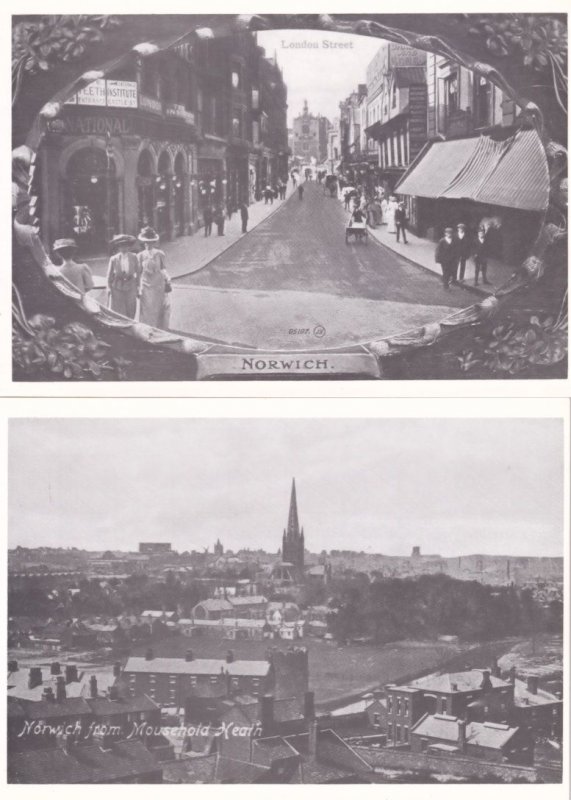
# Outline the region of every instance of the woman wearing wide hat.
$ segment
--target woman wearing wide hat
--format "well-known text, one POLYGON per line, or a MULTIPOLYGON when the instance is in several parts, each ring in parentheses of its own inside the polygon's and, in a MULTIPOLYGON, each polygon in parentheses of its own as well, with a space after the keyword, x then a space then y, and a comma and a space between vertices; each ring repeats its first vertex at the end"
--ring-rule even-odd
POLYGON ((112 310, 134 320, 136 313, 137 297, 141 272, 141 267, 137 255, 130 250, 136 242, 135 237, 125 234, 119 234, 114 236, 110 244, 116 251, 110 258, 107 276, 107 283, 109 294, 109 306, 112 310))
POLYGON ((58 255, 62 259, 63 265, 59 268, 61 274, 83 294, 94 288, 91 270, 87 264, 75 262, 75 257, 78 247, 74 239, 68 238, 63 238, 55 241, 52 247, 52 251, 58 255))
POLYGON ((166 329, 168 328, 170 317, 170 305, 169 294, 172 290, 170 278, 166 269, 166 258, 164 252, 154 247, 159 240, 157 232, 151 226, 146 226, 141 231, 138 237, 139 241, 143 243, 145 249, 137 256, 139 263, 141 275, 140 288, 140 321, 151 326, 166 329))

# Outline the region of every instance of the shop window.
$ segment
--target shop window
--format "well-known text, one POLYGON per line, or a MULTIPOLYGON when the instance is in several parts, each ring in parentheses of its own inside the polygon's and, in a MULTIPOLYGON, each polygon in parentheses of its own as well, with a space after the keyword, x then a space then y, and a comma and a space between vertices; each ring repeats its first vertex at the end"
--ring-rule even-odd
POLYGON ((449 114, 453 113, 458 110, 458 75, 456 72, 448 76, 444 81, 444 94, 446 107, 449 114))
POLYGON ((258 110, 259 108, 259 90, 257 89, 252 89, 252 109, 254 110, 258 110))
POLYGON ((74 236, 84 251, 96 251, 103 247, 116 230, 118 225, 118 193, 115 162, 112 156, 108 156, 101 148, 87 147, 76 152, 70 159, 66 168, 66 178, 63 188, 62 205, 64 216, 62 228, 66 235, 74 236))

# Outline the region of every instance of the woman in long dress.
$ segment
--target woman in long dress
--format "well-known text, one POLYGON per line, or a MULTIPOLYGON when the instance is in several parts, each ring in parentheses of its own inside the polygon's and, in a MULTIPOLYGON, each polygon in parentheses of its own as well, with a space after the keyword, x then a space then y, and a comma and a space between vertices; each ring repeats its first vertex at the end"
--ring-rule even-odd
POLYGON ((148 226, 141 231, 138 238, 143 243, 145 248, 138 256, 141 273, 140 296, 140 322, 162 329, 168 329, 170 318, 170 303, 169 294, 171 290, 170 278, 166 269, 166 258, 164 252, 153 246, 159 241, 159 237, 155 230, 148 226))
POLYGON ((391 195, 389 199, 386 215, 388 227, 388 233, 396 233, 396 229, 395 214, 398 204, 394 195, 391 195))
POLYGON ((130 251, 136 240, 134 236, 119 234, 114 237, 111 244, 119 249, 110 259, 107 277, 107 283, 109 294, 109 307, 114 311, 126 317, 134 319, 136 315, 136 307, 141 271, 139 261, 136 254, 130 251))

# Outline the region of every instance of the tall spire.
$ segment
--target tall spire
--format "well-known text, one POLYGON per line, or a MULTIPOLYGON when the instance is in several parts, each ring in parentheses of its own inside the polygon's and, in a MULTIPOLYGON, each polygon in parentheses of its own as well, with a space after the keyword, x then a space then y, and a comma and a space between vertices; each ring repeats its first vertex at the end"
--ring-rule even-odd
POLYGON ((292 483, 288 520, 287 535, 297 538, 299 535, 299 524, 296 493, 295 478, 293 478, 292 483))

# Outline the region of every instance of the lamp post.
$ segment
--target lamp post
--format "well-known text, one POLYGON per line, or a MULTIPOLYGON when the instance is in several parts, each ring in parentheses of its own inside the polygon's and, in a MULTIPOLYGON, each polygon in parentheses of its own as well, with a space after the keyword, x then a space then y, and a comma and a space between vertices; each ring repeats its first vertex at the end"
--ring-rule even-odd
POLYGON ((113 163, 112 159, 113 155, 113 147, 109 130, 106 134, 106 155, 107 159, 106 170, 106 200, 107 234, 107 241, 110 242, 114 233, 112 221, 112 169, 113 163))

